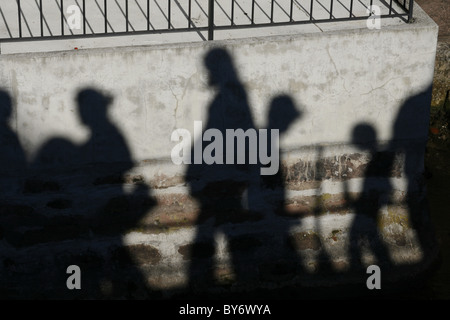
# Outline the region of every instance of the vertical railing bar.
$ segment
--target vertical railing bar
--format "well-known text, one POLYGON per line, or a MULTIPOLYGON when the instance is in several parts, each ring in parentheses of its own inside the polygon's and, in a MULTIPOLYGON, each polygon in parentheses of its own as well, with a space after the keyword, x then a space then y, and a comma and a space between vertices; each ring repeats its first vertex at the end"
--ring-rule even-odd
POLYGON ((291 0, 290 5, 290 22, 294 21, 293 20, 293 0, 291 0))
POLYGON ((191 28, 191 0, 189 0, 188 5, 188 28, 191 28))
MULTIPOLYGON (((208 39, 213 41, 214 23, 214 0, 209 0, 208 33, 208 39)), ((412 21, 414 0, 403 0, 403 4, 408 16, 408 22, 412 21)), ((60 21, 61 35, 65 36, 65 29, 64 0, 60 0, 60 21)), ((21 0, 17 0, 18 16, 18 24, 19 38, 23 37, 22 19, 21 0)), ((41 37, 45 35, 44 24, 44 16, 43 1, 39 0, 40 28, 41 37)), ((83 35, 87 34, 87 23, 86 0, 82 0, 83 35)), ((126 32, 129 32, 130 21, 129 18, 129 1, 125 0, 125 8, 126 32)), ((108 25, 107 0, 104 0, 104 32, 108 34, 108 25)), ((192 0, 188 0, 188 29, 192 28, 192 0)), ((251 24, 255 24, 255 10, 256 0, 252 0, 251 11, 251 24)), ((168 0, 168 29, 173 29, 171 22, 171 0, 168 0)), ((231 26, 234 26, 235 0, 231 0, 231 26)), ((150 30, 150 0, 147 0, 147 30, 150 30)), ((275 0, 271 0, 270 23, 274 24, 274 12, 275 0)), ((290 0, 289 17, 291 23, 293 20, 294 0, 290 0)), ((350 0, 349 13, 349 18, 353 17, 354 0, 350 0)), ((333 0, 330 0, 329 19, 333 20, 333 0)), ((313 21, 313 10, 314 0, 310 0, 310 20, 313 21)), ((389 16, 393 11, 393 0, 389 0, 389 16)), ((370 0, 369 17, 373 15, 372 9, 374 1, 370 0)))
POLYGON ((273 23, 273 19, 274 5, 274 0, 272 0, 271 3, 271 11, 270 22, 273 23))
POLYGON ((61 35, 64 36, 64 12, 63 7, 64 9, 64 4, 63 0, 61 0, 60 3, 60 16, 61 22, 60 20, 61 24, 61 35))
POLYGON ((18 9, 18 18, 19 34, 19 38, 22 38, 22 29, 21 12, 21 0, 19 0, 17 1, 18 9))
POLYGON ((147 0, 147 30, 150 30, 150 2, 151 1, 147 0))
POLYGON ((104 32, 105 34, 108 32, 108 28, 107 11, 107 0, 104 0, 104 32))
POLYGON ((408 22, 412 22, 413 13, 414 1, 415 0, 410 0, 409 3, 408 21, 408 22))
POLYGON ((39 4, 40 16, 40 24, 41 36, 44 36, 43 23, 43 15, 42 0, 40 0, 39 4))
POLYGON ((231 26, 235 25, 234 24, 234 8, 235 0, 232 0, 231 3, 231 26))
POLYGON ((214 36, 214 0, 209 0, 208 5, 208 40, 213 40, 214 36))
POLYGON ((254 12, 255 4, 255 0, 252 0, 251 15, 251 23, 254 24, 254 12))
POLYGON ((85 4, 85 0, 83 0, 83 5, 82 3, 83 7, 83 34, 86 34, 86 15, 85 4))
POLYGON ((330 6, 330 15, 329 19, 331 20, 333 18, 332 14, 333 10, 333 5, 334 1, 332 0, 330 6))
POLYGON ((171 0, 168 0, 168 29, 171 29, 171 0))
POLYGON ((126 26, 126 32, 130 31, 129 30, 129 26, 128 7, 129 7, 128 4, 128 0, 125 0, 125 10, 126 26))

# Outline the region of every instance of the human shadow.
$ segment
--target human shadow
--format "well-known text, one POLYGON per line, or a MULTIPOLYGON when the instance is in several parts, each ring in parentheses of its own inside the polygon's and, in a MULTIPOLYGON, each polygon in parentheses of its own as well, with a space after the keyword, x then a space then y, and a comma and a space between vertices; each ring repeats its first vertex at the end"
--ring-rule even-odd
MULTIPOLYGON (((362 150, 369 152, 370 160, 365 170, 362 190, 357 200, 351 199, 347 183, 344 181, 344 194, 348 204, 354 209, 355 217, 351 226, 349 244, 350 264, 352 268, 360 268, 364 265, 361 259, 362 253, 361 247, 365 245, 371 250, 379 266, 383 265, 392 267, 395 263, 391 258, 380 232, 381 224, 377 223, 382 206, 399 206, 400 210, 406 209, 409 218, 408 222, 424 255, 422 262, 428 261, 426 255, 435 252, 436 241, 434 232, 429 215, 426 193, 425 172, 424 162, 428 128, 429 114, 429 101, 431 93, 431 87, 407 98, 400 108, 393 123, 392 130, 392 136, 387 145, 382 149, 377 143, 377 135, 373 126, 367 123, 361 123, 354 127, 352 134, 352 142, 362 150), (406 183, 406 190, 401 194, 394 189, 391 181, 393 177, 400 178, 406 183)), ((405 238, 399 238, 395 240, 400 245, 404 245, 405 238)))
POLYGON ((12 128, 11 121, 13 114, 13 101, 9 93, 4 90, 0 90, 0 240, 4 238, 9 239, 17 226, 19 228, 23 217, 28 215, 34 210, 29 206, 27 206, 22 203, 21 199, 16 197, 22 187, 22 181, 27 169, 27 162, 25 153, 19 140, 15 132, 12 128))
MULTIPOLYGON (((268 116, 268 124, 267 129, 270 133, 267 136, 267 145, 279 152, 279 136, 276 137, 276 141, 272 141, 272 136, 270 132, 276 129, 279 135, 284 134, 297 119, 301 118, 302 114, 296 107, 292 99, 287 95, 280 95, 273 98, 270 104, 268 116), (275 149, 273 146, 274 142, 276 144, 275 149)), ((275 192, 271 196, 273 208, 274 212, 280 215, 285 215, 286 205, 286 194, 283 170, 278 170, 274 175, 263 175, 261 179, 264 186, 275 192)), ((280 164, 282 159, 281 158, 279 162, 280 164)))
MULTIPOLYGON (((293 100, 289 95, 282 94, 272 98, 269 108, 267 130, 267 139, 268 153, 276 151, 277 155, 271 155, 272 159, 275 156, 279 158, 279 169, 273 174, 261 175, 261 182, 262 188, 266 202, 266 209, 271 215, 274 222, 273 229, 282 240, 278 248, 277 252, 270 252, 269 261, 262 265, 265 270, 261 270, 262 276, 266 275, 274 279, 283 279, 292 278, 300 275, 304 272, 301 257, 297 251, 296 240, 292 233, 293 228, 300 226, 301 222, 297 216, 291 214, 287 208, 286 179, 286 172, 282 165, 283 161, 279 152, 279 140, 288 130, 292 126, 294 122, 302 118, 303 112, 297 108, 293 100)), ((266 237, 267 242, 273 241, 272 237, 266 237)), ((263 168, 269 166, 260 164, 263 168)))
POLYGON ((4 180, 7 177, 15 178, 17 174, 22 175, 24 174, 27 166, 26 156, 21 144, 15 132, 12 130, 10 121, 12 116, 13 108, 13 104, 12 99, 9 93, 3 90, 0 90, 0 144, 1 148, 0 163, 0 169, 3 180, 1 184, 2 190, 2 194, 11 190, 12 185, 8 184, 15 182, 12 179, 9 183, 4 180))
MULTIPOLYGON (((215 47, 204 56, 204 64, 209 74, 209 85, 215 92, 214 98, 208 108, 208 118, 201 137, 194 144, 191 154, 191 162, 185 175, 191 195, 199 202, 199 211, 196 223, 195 237, 190 251, 189 280, 189 289, 194 290, 211 286, 217 283, 215 275, 216 266, 215 259, 217 248, 216 238, 220 233, 229 240, 240 233, 240 228, 230 228, 231 224, 257 220, 261 217, 252 209, 253 203, 247 201, 248 190, 259 183, 259 176, 256 155, 253 149, 257 142, 257 134, 254 125, 244 86, 240 82, 231 57, 225 49, 215 47), (231 132, 238 133, 239 129, 242 134, 234 137, 226 136, 231 132)), ((228 249, 235 283, 242 282, 252 266, 241 259, 239 241, 228 241, 228 249)))
POLYGON ((355 216, 349 234, 349 264, 351 270, 364 269, 365 263, 363 260, 364 252, 363 247, 367 248, 374 256, 379 266, 385 266, 390 264, 390 258, 389 253, 379 231, 378 222, 380 211, 385 205, 389 205, 391 201, 392 186, 390 180, 394 158, 394 155, 390 152, 385 152, 380 149, 377 142, 377 135, 373 126, 367 123, 359 123, 353 128, 352 135, 352 143, 363 151, 370 153, 370 160, 364 172, 364 180, 361 192, 356 199, 350 199, 347 183, 344 183, 344 195, 349 206, 353 208, 355 216))
POLYGON ((66 138, 58 137, 54 137, 45 143, 34 158, 33 166, 44 168, 59 169, 66 172, 70 168, 78 168, 84 165, 91 167, 100 167, 99 164, 108 165, 108 170, 112 170, 119 173, 123 173, 132 168, 133 164, 128 146, 118 129, 108 118, 108 110, 109 106, 112 102, 112 97, 105 95, 95 89, 88 88, 78 91, 76 98, 78 108, 77 112, 81 122, 89 131, 89 139, 84 144, 79 145, 66 138), (111 164, 117 164, 116 169, 112 169, 111 164))
POLYGON ((429 215, 427 198, 426 194, 425 169, 425 153, 428 136, 427 136, 429 125, 429 104, 431 93, 431 86, 424 90, 408 98, 402 105, 396 117, 393 127, 393 136, 389 149, 394 153, 402 156, 404 167, 403 172, 405 176, 407 187, 404 201, 407 207, 411 227, 415 230, 420 247, 424 253, 432 252, 435 245, 435 239, 434 230, 429 215))
POLYGON ((139 221, 157 202, 149 195, 149 187, 142 181, 134 184, 127 180, 127 173, 135 166, 127 142, 119 129, 110 119, 108 113, 113 98, 93 88, 86 88, 79 91, 76 96, 77 108, 79 119, 89 132, 89 137, 84 143, 78 144, 64 137, 55 137, 46 142, 36 154, 32 166, 37 176, 30 180, 39 182, 28 186, 28 190, 35 193, 53 191, 59 200, 67 200, 62 208, 77 219, 67 220, 77 224, 81 234, 90 239, 94 248, 104 239, 114 245, 101 254, 107 257, 104 261, 95 257, 90 252, 67 254, 60 258, 65 263, 78 265, 83 270, 86 298, 145 298, 153 296, 154 292, 149 287, 130 250, 123 241, 123 234, 138 225, 139 221), (53 181, 58 185, 58 177, 65 179, 64 187, 49 190, 42 181, 53 181), (38 186, 42 190, 35 190, 38 186), (75 203, 82 201, 81 205, 75 203))

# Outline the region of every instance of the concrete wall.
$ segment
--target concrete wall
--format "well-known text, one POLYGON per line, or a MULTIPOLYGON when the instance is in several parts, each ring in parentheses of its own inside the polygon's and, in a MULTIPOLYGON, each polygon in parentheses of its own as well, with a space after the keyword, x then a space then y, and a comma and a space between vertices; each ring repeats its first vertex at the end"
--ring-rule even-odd
MULTIPOLYGON (((129 144, 135 160, 169 158, 171 149, 170 138, 174 128, 192 128, 194 120, 206 120, 206 107, 214 94, 207 84, 207 76, 203 61, 204 55, 214 46, 224 45, 230 53, 249 98, 249 103, 257 124, 264 128, 267 108, 272 97, 282 93, 288 94, 304 114, 293 126, 300 130, 292 130, 283 138, 283 147, 291 149, 307 145, 348 143, 352 125, 364 121, 372 123, 376 127, 379 141, 388 140, 392 137, 392 123, 404 101, 429 87, 433 74, 432 64, 435 51, 434 37, 417 38, 418 27, 408 25, 381 31, 359 30, 344 33, 332 32, 312 36, 308 34, 288 37, 267 38, 176 46, 139 47, 42 54, 2 56, 2 87, 10 91, 16 102, 16 118, 14 127, 27 151, 32 155, 49 136, 64 135, 78 142, 86 138, 86 131, 77 119, 75 95, 82 87, 90 87, 105 91, 114 98, 109 111, 111 120, 119 126, 129 144), (432 57, 412 63, 419 52, 432 57), (335 126, 336 122, 348 125, 335 126)), ((426 129, 414 130, 414 138, 426 138, 426 129)), ((434 32, 434 27, 426 26, 422 28, 434 32)), ((422 128, 426 120, 421 116, 422 128)))
MULTIPOLYGON (((20 163, 21 155, 11 152, 13 159, 2 166, 5 193, 1 250, 6 258, 1 275, 11 274, 2 293, 7 296, 34 296, 42 278, 48 276, 44 296, 51 297, 57 293, 71 297, 102 296, 123 296, 130 293, 125 278, 135 284, 141 276, 150 291, 164 294, 187 285, 196 251, 194 242, 216 246, 218 290, 223 290, 244 274, 235 287, 269 286, 298 281, 307 285, 318 285, 323 281, 313 276, 321 264, 321 256, 327 255, 333 270, 326 283, 343 281, 336 273, 347 275, 345 282, 365 277, 365 273, 351 273, 349 241, 359 209, 350 205, 360 192, 387 185, 393 200, 381 206, 377 224, 389 255, 386 271, 394 280, 406 274, 403 268, 410 266, 413 274, 424 269, 434 251, 433 241, 425 243, 412 218, 410 195, 424 199, 422 174, 438 27, 416 6, 415 22, 373 30, 365 28, 318 33, 198 43, 6 55, 0 56, 0 87, 12 97, 12 113, 8 121, 23 148, 26 161, 13 172, 8 163, 20 163), (282 215, 273 215, 270 209, 278 195, 263 187, 255 200, 262 215, 227 218, 220 228, 214 226, 211 214, 201 221, 202 199, 190 193, 192 186, 184 177, 189 167, 172 163, 170 156, 176 142, 171 141, 172 132, 181 127, 193 132, 194 121, 208 122, 208 108, 215 102, 217 92, 210 85, 204 57, 216 48, 222 48, 229 54, 245 93, 256 128, 267 128, 268 109, 274 98, 281 95, 289 97, 299 115, 280 139, 285 208, 282 215), (81 264, 87 275, 84 284, 90 290, 71 292, 65 288, 65 264, 81 264), (371 167, 370 147, 381 154, 381 167, 388 162, 389 172, 369 177, 366 170, 371 167), (286 236, 292 243, 305 277, 298 278, 286 248, 286 236), (87 102, 79 102, 77 94, 86 89, 92 90, 87 102), (230 249, 244 262, 233 266, 230 249), (274 261, 290 271, 278 275, 274 261), (353 129, 364 123, 362 134, 353 137, 353 129), (80 118, 79 103, 90 109, 80 118), (105 95, 113 100, 103 111, 105 95), (232 243, 238 243, 235 253, 232 243)), ((231 200, 220 193, 236 186, 219 182, 217 193, 206 195, 214 202, 231 200)), ((363 218, 357 227, 375 233, 371 220, 363 218)), ((367 263, 385 263, 368 252, 363 260, 367 263)), ((232 72, 222 67, 216 70, 216 76, 227 77, 232 72)), ((420 207, 419 221, 427 221, 426 207, 420 207)), ((206 266, 213 259, 203 257, 206 266)), ((136 297, 144 293, 136 289, 136 297)))

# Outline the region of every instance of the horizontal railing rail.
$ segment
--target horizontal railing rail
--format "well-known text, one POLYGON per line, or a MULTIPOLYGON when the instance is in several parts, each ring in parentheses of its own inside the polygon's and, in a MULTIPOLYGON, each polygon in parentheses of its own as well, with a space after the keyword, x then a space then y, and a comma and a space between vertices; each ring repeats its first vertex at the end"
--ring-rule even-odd
POLYGON ((288 25, 346 21, 379 18, 398 17, 407 22, 412 21, 414 0, 87 0, 28 0, 0 1, 0 42, 77 38, 82 37, 97 37, 175 32, 206 32, 209 40, 213 40, 215 31, 233 29, 270 27, 288 25))

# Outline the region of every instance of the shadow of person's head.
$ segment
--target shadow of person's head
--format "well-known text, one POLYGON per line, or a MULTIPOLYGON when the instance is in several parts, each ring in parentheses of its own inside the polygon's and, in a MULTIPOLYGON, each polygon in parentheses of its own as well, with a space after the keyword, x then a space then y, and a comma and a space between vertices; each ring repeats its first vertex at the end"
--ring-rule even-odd
POLYGON ((268 120, 270 129, 278 129, 280 133, 285 133, 292 124, 295 121, 301 117, 303 113, 297 109, 294 102, 290 96, 286 95, 279 95, 272 99, 269 109, 268 120))
POLYGON ((8 92, 4 91, 5 90, 0 90, 0 122, 4 123, 7 122, 10 117, 12 113, 12 101, 11 97, 8 92))
POLYGON ((226 50, 222 48, 214 48, 207 53, 204 58, 204 64, 208 72, 209 80, 208 84, 211 86, 218 86, 223 85, 227 83, 234 83, 238 81, 237 74, 233 62, 232 58, 226 50))
POLYGON ((82 89, 77 95, 76 99, 78 106, 78 111, 81 122, 86 125, 92 128, 100 121, 107 119, 107 114, 108 106, 112 103, 112 98, 109 96, 107 96, 96 90, 92 89, 82 89))
POLYGON ((372 151, 376 150, 377 144, 376 140, 377 136, 375 129, 371 124, 367 123, 359 123, 353 128, 352 135, 352 142, 355 146, 361 150, 367 150, 372 151))

